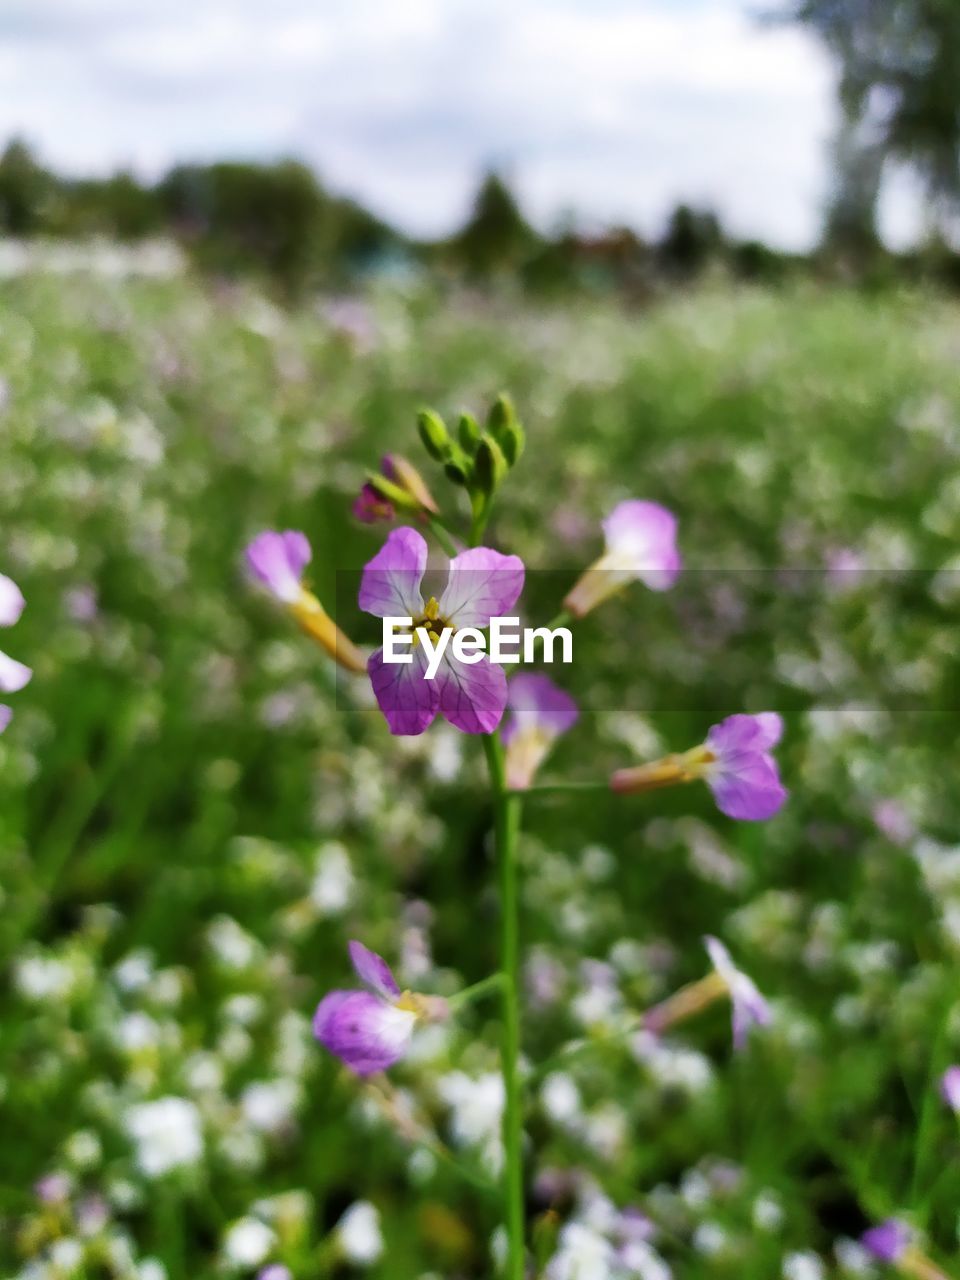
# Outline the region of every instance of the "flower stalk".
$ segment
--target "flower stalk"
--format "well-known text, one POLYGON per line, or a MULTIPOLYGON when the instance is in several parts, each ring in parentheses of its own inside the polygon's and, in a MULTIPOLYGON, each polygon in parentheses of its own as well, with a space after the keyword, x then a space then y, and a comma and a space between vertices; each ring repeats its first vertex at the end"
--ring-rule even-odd
POLYGON ((493 792, 496 849, 499 872, 501 920, 501 966, 503 1025, 501 1066, 504 1088, 503 1136, 504 1148, 503 1201, 508 1247, 504 1274, 507 1280, 523 1280, 525 1270, 522 1102, 519 1066, 520 1036, 519 985, 519 899, 517 845, 521 815, 521 795, 507 791, 503 748, 496 732, 483 738, 493 792))

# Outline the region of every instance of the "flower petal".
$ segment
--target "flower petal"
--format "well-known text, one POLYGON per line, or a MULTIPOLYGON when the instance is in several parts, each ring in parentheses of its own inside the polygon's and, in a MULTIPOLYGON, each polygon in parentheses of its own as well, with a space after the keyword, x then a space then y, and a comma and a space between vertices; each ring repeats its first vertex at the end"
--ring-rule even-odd
POLYGON ((732 1011, 733 1043, 735 1049, 743 1049, 749 1032, 755 1027, 768 1026, 772 1019, 772 1013, 768 1002, 750 978, 738 970, 735 980, 730 988, 732 1011))
POLYGON ((320 1003, 315 1013, 313 1024, 314 1034, 321 1043, 358 1075, 365 1076, 386 1069, 403 1057, 408 1047, 416 1022, 416 1014, 399 1009, 368 992, 338 990, 329 993, 320 1003))
POLYGON ((247 565, 252 575, 259 581, 278 599, 285 603, 294 603, 299 598, 303 573, 312 556, 310 545, 305 535, 299 530, 265 531, 253 539, 246 549, 247 565))
POLYGON ((19 620, 25 606, 25 600, 18 586, 6 575, 0 574, 0 626, 12 626, 19 620))
POLYGON ((8 726, 12 718, 13 714, 12 709, 8 706, 0 704, 0 733, 3 733, 8 726))
POLYGON ((392 734, 400 736, 421 734, 436 717, 440 702, 439 677, 429 682, 424 677, 427 661, 422 644, 412 648, 412 662, 389 664, 384 661, 382 648, 370 656, 367 666, 375 696, 392 734))
POLYGON ((351 940, 348 945, 352 965, 359 978, 380 995, 389 1000, 399 996, 400 990, 387 963, 377 954, 358 941, 351 940))
POLYGON ((736 978, 738 971, 726 946, 716 937, 708 935, 703 938, 704 945, 713 967, 730 989, 736 978))
POLYGON ((501 665, 492 663, 485 654, 479 663, 471 664, 462 663, 446 654, 433 681, 439 688, 439 711, 450 723, 465 733, 490 733, 499 726, 507 701, 507 678, 501 665))
POLYGON ((493 616, 505 616, 515 604, 523 590, 525 570, 523 563, 516 555, 504 555, 487 547, 476 547, 464 551, 451 560, 448 581, 439 602, 439 614, 457 627, 486 627, 493 616))
POLYGON ((706 739, 706 745, 719 757, 734 756, 743 753, 761 753, 769 750, 778 743, 783 731, 783 720, 775 711, 756 714, 735 714, 727 717, 718 724, 711 727, 706 739))
POLYGON ((629 567, 637 577, 653 590, 666 590, 674 584, 681 567, 681 559, 676 546, 677 519, 669 510, 657 503, 639 500, 629 500, 618 504, 603 523, 607 553, 621 568, 629 567))
POLYGON ((768 755, 746 755, 725 761, 706 775, 706 780, 722 813, 737 821, 762 821, 773 817, 785 803, 788 793, 781 783, 775 763, 768 755))
POLYGON ((392 531, 381 549, 364 568, 359 594, 359 605, 361 609, 378 617, 399 616, 419 617, 423 607, 420 587, 427 564, 428 550, 426 542, 420 533, 409 527, 402 527, 392 531))
POLYGON ((510 721, 505 725, 501 737, 506 746, 518 730, 535 729, 540 730, 553 737, 567 731, 578 719, 579 712, 575 700, 545 675, 537 673, 520 673, 509 682, 508 707, 511 713, 510 721))
POLYGON ((6 693, 17 692, 28 684, 32 676, 32 669, 17 661, 0 651, 0 691, 6 693))

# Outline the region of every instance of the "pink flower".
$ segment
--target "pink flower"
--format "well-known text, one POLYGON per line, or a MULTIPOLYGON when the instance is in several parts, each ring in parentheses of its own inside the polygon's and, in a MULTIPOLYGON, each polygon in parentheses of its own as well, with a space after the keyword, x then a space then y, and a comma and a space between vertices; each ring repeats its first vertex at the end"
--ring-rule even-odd
POLYGON ((769 819, 783 806, 788 794, 780 780, 777 766, 771 751, 782 735, 783 725, 781 717, 772 711, 754 715, 740 714, 734 715, 711 727, 703 744, 684 753, 671 755, 653 763, 615 771, 610 780, 611 789, 623 793, 641 792, 664 786, 702 779, 710 787, 719 809, 727 816, 737 820, 755 821, 769 819))
POLYGON ((900 1220, 891 1218, 878 1225, 867 1230, 861 1237, 861 1244, 871 1255, 880 1261, 890 1263, 897 1263, 910 1246, 913 1238, 911 1230, 900 1220))
POLYGON ((724 944, 714 937, 706 936, 704 943, 714 969, 726 987, 731 1002, 733 1039, 734 1048, 740 1050, 745 1044, 751 1028, 768 1026, 771 1020, 771 1011, 768 1003, 748 976, 737 968, 724 944))
POLYGON ((785 803, 788 794, 780 781, 777 765, 770 751, 782 737, 783 721, 776 712, 764 712, 756 715, 734 714, 711 728, 705 741, 706 759, 701 766, 701 775, 709 786, 721 811, 732 819, 755 821, 771 818, 785 803))
POLYGON ((246 549, 246 560, 252 575, 279 601, 288 605, 296 604, 303 590, 302 580, 306 566, 311 562, 312 552, 308 539, 301 531, 291 530, 281 532, 272 530, 263 532, 253 539, 246 549))
POLYGON ((356 941, 350 941, 349 950, 354 970, 370 990, 334 990, 327 994, 317 1007, 313 1023, 314 1034, 321 1043, 360 1077, 384 1070, 393 1065, 405 1055, 418 1022, 429 1018, 438 1019, 446 1015, 446 1002, 436 997, 425 997, 401 991, 389 967, 381 957, 356 941))
MULTIPOLYGON (((517 601, 524 583, 523 561, 482 546, 464 551, 449 562, 447 583, 439 599, 422 600, 421 585, 427 565, 427 544, 421 535, 410 527, 393 530, 378 554, 365 566, 359 596, 360 608, 378 617, 410 617, 413 629, 424 626, 435 642, 444 631, 487 627, 493 617, 505 616, 517 601)), ((370 657, 368 669, 376 698, 393 735, 420 735, 439 713, 465 733, 490 733, 499 725, 507 699, 507 681, 503 668, 481 653, 478 661, 471 664, 459 661, 447 645, 434 679, 426 680, 427 654, 415 634, 409 663, 386 663, 382 648, 370 657)))
POLYGON ((317 642, 338 664, 359 675, 366 672, 366 663, 354 645, 327 614, 318 599, 304 584, 304 573, 312 557, 311 547, 304 533, 296 530, 277 531, 269 530, 258 534, 246 548, 245 558, 250 573, 276 600, 283 604, 304 632, 317 642))
POLYGON ((511 790, 523 790, 528 788, 556 739, 576 722, 579 713, 574 699, 545 675, 521 673, 510 680, 507 705, 511 716, 502 729, 502 739, 506 749, 506 783, 511 790))
POLYGON ((605 552, 581 577, 564 600, 564 607, 577 618, 582 617, 630 582, 640 580, 652 590, 663 591, 672 587, 681 569, 681 558, 676 545, 677 518, 663 506, 649 501, 629 500, 619 504, 603 523, 605 538, 605 552))
MULTIPOLYGON (((24 598, 18 587, 10 578, 0 573, 0 626, 13 626, 19 621, 25 606, 24 598)), ((33 675, 30 668, 0 651, 0 692, 8 693, 17 692, 24 688, 33 675)), ((0 705, 0 734, 9 725, 13 712, 8 706, 0 705)))

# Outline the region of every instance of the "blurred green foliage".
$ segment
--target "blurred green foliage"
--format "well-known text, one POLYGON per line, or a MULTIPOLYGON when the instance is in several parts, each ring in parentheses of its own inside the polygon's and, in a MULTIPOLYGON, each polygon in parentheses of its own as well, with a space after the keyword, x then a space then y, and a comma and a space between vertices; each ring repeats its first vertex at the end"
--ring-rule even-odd
MULTIPOLYGON (((301 1278, 340 1273, 327 1234, 347 1203, 364 1196, 378 1205, 389 1252, 369 1273, 379 1280, 486 1276, 497 1205, 407 1135, 311 1044, 308 1018, 322 993, 347 979, 346 939, 358 936, 432 991, 479 980, 495 966, 496 916, 479 745, 439 726, 419 740, 391 740, 362 683, 348 683, 243 580, 241 548, 261 527, 303 527, 315 546, 312 586, 360 643, 378 634, 355 607, 356 571, 380 545, 382 530, 354 526, 347 513, 363 474, 385 450, 417 456, 416 410, 430 402, 452 423, 508 386, 527 427, 527 451, 503 487, 488 538, 528 563, 526 610, 542 622, 600 547, 599 520, 623 496, 654 498, 678 512, 687 573, 672 594, 632 590, 577 627, 575 666, 553 674, 581 700, 582 718, 548 765, 552 775, 589 778, 648 754, 691 745, 726 713, 777 708, 788 723, 781 761, 792 799, 777 821, 756 827, 722 820, 700 787, 629 801, 542 797, 526 805, 523 945, 556 989, 528 1002, 523 1043, 535 1066, 575 1035, 605 1033, 591 960, 602 962, 614 1009, 637 1011, 705 970, 701 934, 718 933, 779 1009, 773 1030, 732 1061, 725 1009, 682 1029, 664 1061, 612 1036, 568 1068, 581 1097, 582 1126, 563 1125, 531 1090, 531 1181, 548 1168, 592 1173, 620 1205, 640 1204, 662 1227, 658 1245, 679 1276, 770 1280, 787 1250, 815 1249, 843 1276, 832 1245, 888 1211, 909 1211, 942 1257, 957 1260, 958 1126, 936 1097, 936 1074, 960 1053, 957 740, 960 460, 957 308, 931 295, 891 293, 871 303, 846 292, 701 291, 644 314, 601 302, 552 309, 384 291, 343 306, 282 311, 249 286, 209 293, 189 282, 128 283, 38 277, 5 283, 0 301, 0 505, 5 571, 22 583, 29 609, 2 646, 37 669, 0 744, 0 947, 8 977, 0 1019, 0 1266, 10 1276, 69 1235, 79 1199, 102 1196, 109 1214, 85 1276, 130 1276, 109 1249, 161 1258, 171 1280, 218 1276, 228 1223, 253 1211, 274 1225, 275 1253, 301 1278), (191 1098, 203 1119, 204 1160, 153 1183, 137 1168, 125 1118, 131 1106, 165 1095, 191 1098), (257 1128, 246 1089, 278 1080, 292 1098, 285 1124, 257 1128), (33 1184, 54 1169, 73 1178, 72 1209, 39 1209, 33 1184), (762 1196, 780 1207, 777 1227, 756 1225, 762 1196)), ((477 1174, 483 1155, 464 1139, 440 1082, 497 1070, 495 1002, 392 1074, 403 1103, 477 1174)), ((571 1209, 566 1195, 531 1190, 530 1214, 571 1209)), ((451 487, 442 496, 450 520, 466 521, 465 497, 451 487)))
POLYGON ((960 258, 946 235, 933 235, 916 250, 892 254, 881 245, 874 231, 836 234, 828 227, 823 246, 810 255, 793 254, 753 240, 742 241, 726 233, 713 209, 679 203, 668 215, 662 232, 649 241, 627 226, 588 231, 566 224, 547 235, 530 225, 506 180, 494 171, 483 175, 464 226, 436 241, 416 241, 356 202, 329 192, 310 168, 292 158, 264 164, 241 162, 177 165, 152 186, 123 171, 101 179, 66 179, 46 169, 22 141, 13 140, 0 156, 0 236, 85 242, 97 238, 135 244, 167 236, 182 246, 199 272, 219 280, 250 279, 284 301, 302 301, 316 290, 352 287, 378 279, 399 282, 427 276, 439 287, 517 286, 536 299, 568 295, 617 295, 635 301, 658 297, 710 275, 725 274, 738 281, 771 284, 803 275, 827 279, 837 276, 876 289, 894 289, 907 280, 957 289, 960 258))

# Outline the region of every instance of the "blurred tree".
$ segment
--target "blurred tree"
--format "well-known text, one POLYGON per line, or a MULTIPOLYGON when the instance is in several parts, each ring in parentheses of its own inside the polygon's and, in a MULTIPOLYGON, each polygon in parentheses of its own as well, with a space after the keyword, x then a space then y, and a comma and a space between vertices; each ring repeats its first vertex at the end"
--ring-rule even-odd
POLYGON ((491 171, 483 179, 475 198, 471 215, 467 223, 450 243, 455 257, 469 274, 475 277, 485 277, 499 272, 519 269, 538 247, 541 239, 524 218, 517 202, 503 178, 491 171))
POLYGON ((160 184, 160 200, 169 219, 192 247, 202 267, 231 275, 253 268, 270 275, 289 291, 301 286, 315 267, 326 211, 326 199, 310 170, 297 162, 285 161, 269 166, 235 163, 220 163, 209 166, 177 166, 160 184))
POLYGON ((322 189, 310 168, 289 160, 266 166, 238 163, 220 163, 209 166, 177 166, 161 182, 159 192, 163 212, 178 234, 192 248, 200 267, 229 275, 258 270, 278 283, 288 293, 299 292, 321 279, 328 284, 365 268, 404 242, 389 226, 354 202, 332 198, 322 189))
POLYGON ((119 173, 103 180, 90 179, 60 183, 57 200, 48 220, 50 232, 70 237, 97 235, 111 236, 124 241, 134 241, 162 232, 164 228, 164 211, 156 190, 140 185, 130 173, 119 173))
POLYGON ((41 230, 55 184, 54 178, 41 167, 26 144, 15 138, 7 146, 0 158, 0 228, 13 236, 27 236, 41 230))
POLYGON ((862 257, 877 248, 876 213, 884 165, 888 158, 898 158, 909 164, 923 179, 930 197, 932 226, 941 225, 944 218, 960 209, 960 3, 956 0, 798 0, 788 6, 786 16, 811 28, 824 42, 838 63, 841 121, 835 144, 835 185, 827 218, 826 239, 829 245, 862 257))
POLYGON ((697 276, 712 260, 721 254, 724 244, 723 232, 717 215, 712 210, 698 210, 681 203, 670 213, 665 233, 657 248, 657 256, 663 270, 677 279, 691 279, 697 276))

